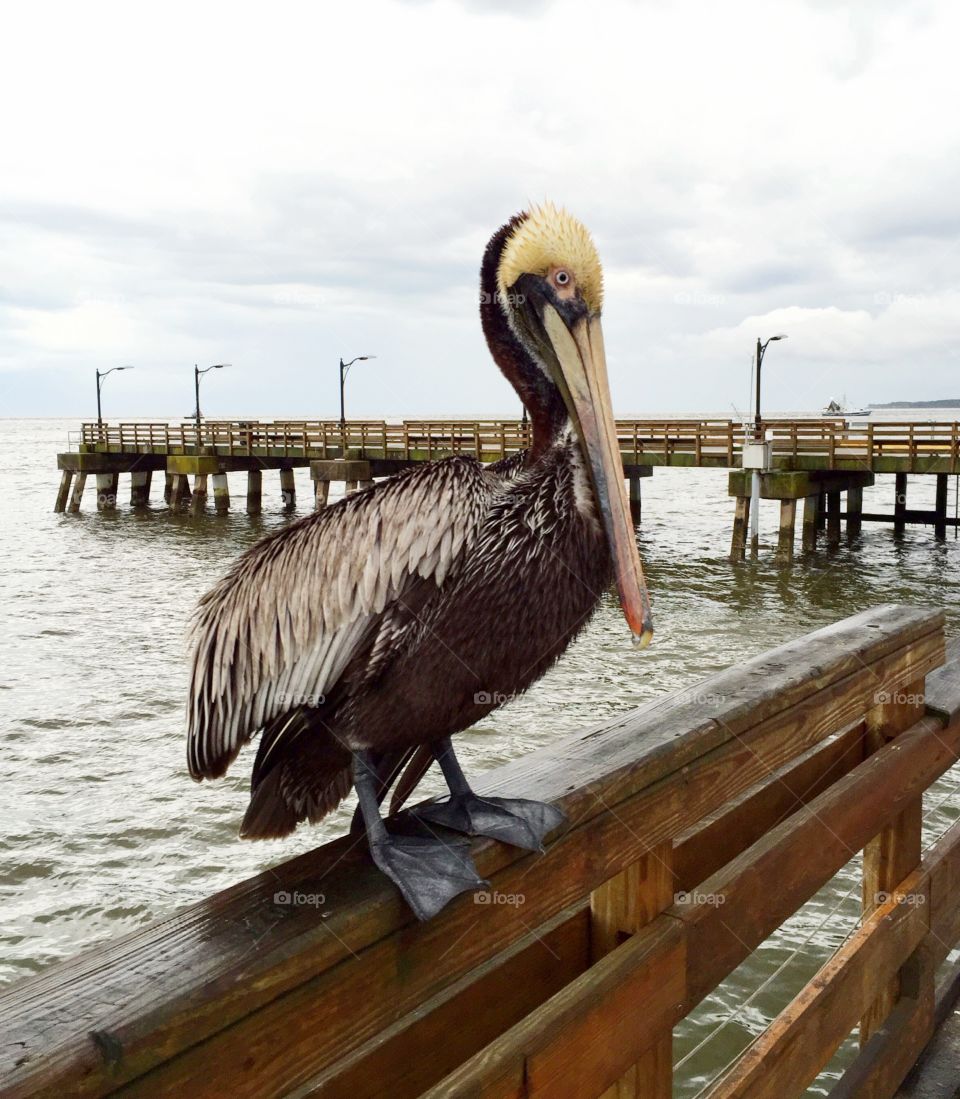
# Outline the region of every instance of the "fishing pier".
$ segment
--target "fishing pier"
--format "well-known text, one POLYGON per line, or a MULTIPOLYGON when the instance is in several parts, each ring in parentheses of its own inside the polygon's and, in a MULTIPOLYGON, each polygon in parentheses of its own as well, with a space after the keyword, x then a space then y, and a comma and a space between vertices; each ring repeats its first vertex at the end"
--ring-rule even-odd
POLYGON ((492 892, 460 896, 431 921, 420 925, 370 860, 361 837, 345 835, 208 899, 15 985, 0 995, 0 1092, 8 1099, 73 1096, 373 1099, 668 1097, 687 1082, 675 1039, 686 1018, 798 909, 845 868, 859 880, 860 918, 810 980, 781 977, 789 1002, 699 1093, 709 1099, 795 1099, 844 1048, 829 1094, 835 1099, 947 1099, 960 1079, 960 1029, 954 1008, 960 989, 960 822, 925 837, 930 808, 943 796, 934 786, 960 758, 960 645, 946 642, 939 612, 886 605, 847 619, 535 752, 483 776, 480 793, 551 800, 568 817, 538 856, 488 840, 474 840, 472 853, 492 892))
MULTIPOLYGON (((499 461, 531 445, 529 426, 519 421, 347 421, 220 421, 182 422, 84 423, 75 449, 57 455, 61 478, 55 511, 79 512, 89 476, 96 478, 96 507, 104 512, 117 509, 121 475, 130 477, 130 506, 135 509, 150 506, 153 473, 164 474, 163 499, 171 511, 202 515, 212 501, 214 512, 224 514, 231 506, 227 474, 246 474, 245 509, 252 515, 262 511, 264 473, 278 476, 282 508, 292 512, 297 505, 293 470, 307 466, 311 473, 314 507, 326 506, 331 482, 342 482, 348 492, 416 463, 466 453, 484 462, 499 461)), ((844 521, 848 535, 855 538, 865 522, 892 523, 898 533, 913 523, 932 526, 935 538, 945 538, 948 527, 956 527, 957 476, 960 472, 960 424, 904 422, 853 426, 841 419, 765 421, 770 456, 759 473, 759 498, 780 501, 778 555, 793 556, 801 504, 801 544, 804 551, 814 550, 822 534, 828 543, 840 542, 844 521), (863 511, 863 493, 881 475, 895 479, 895 506, 890 514, 863 511), (935 478, 935 507, 926 510, 907 507, 907 476, 935 478), (954 515, 950 515, 950 477, 953 481, 954 515)), ((752 472, 743 468, 744 444, 750 441, 742 425, 731 420, 618 420, 619 443, 635 518, 640 519, 643 480, 658 467, 729 469, 727 493, 735 499, 731 553, 736 558, 745 555, 750 518, 752 472)))

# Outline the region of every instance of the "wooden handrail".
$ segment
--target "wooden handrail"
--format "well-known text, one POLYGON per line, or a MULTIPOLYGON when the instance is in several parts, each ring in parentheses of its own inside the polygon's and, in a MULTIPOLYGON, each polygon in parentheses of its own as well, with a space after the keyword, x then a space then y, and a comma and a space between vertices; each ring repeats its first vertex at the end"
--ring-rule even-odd
MULTIPOLYGON (((166 452, 193 453, 198 447, 205 453, 256 455, 281 450, 284 457, 301 459, 336 456, 342 443, 356 457, 376 458, 431 459, 458 453, 471 453, 486 462, 505 458, 530 444, 530 428, 517 421, 349 421, 342 436, 337 421, 202 421, 199 427, 190 421, 174 425, 160 422, 83 423, 81 445, 109 452, 140 451, 144 446, 166 452)), ((924 472, 929 458, 943 458, 951 472, 960 469, 960 432, 956 423, 871 423, 864 427, 852 427, 844 421, 770 421, 765 424, 776 457, 797 460, 823 455, 832 468, 842 459, 874 470, 877 460, 888 457, 908 463, 908 471, 924 472)), ((737 464, 744 429, 732 420, 618 420, 617 429, 625 461, 639 463, 646 454, 654 464, 672 464, 678 455, 691 455, 694 464, 737 464)))
MULTIPOLYGON (((490 904, 463 897, 426 925, 418 925, 352 837, 334 841, 156 924, 22 982, 0 995, 0 1029, 8 1055, 0 1072, 3 1095, 224 1095, 299 1094, 360 1097, 421 1094, 598 1095, 627 1071, 643 1076, 654 1099, 666 1094, 661 1062, 677 1022, 857 851, 886 829, 902 829, 920 795, 960 754, 960 650, 944 671, 943 616, 928 610, 886 606, 855 616, 501 768, 477 783, 482 793, 541 797, 562 807, 569 822, 541 857, 483 840, 473 847, 479 870, 495 890, 490 904), (324 894, 321 909, 286 904, 284 894, 324 894), (643 919, 628 904, 628 881, 650 904, 643 919)), ((830 988, 799 990, 797 1005, 763 1036, 765 1066, 791 1052, 763 1091, 749 1056, 717 1086, 716 1095, 791 1094, 795 1082, 812 1079, 835 1046, 936 934, 938 958, 960 939, 960 837, 957 828, 897 879, 920 914, 881 897, 855 940, 830 965, 830 988), (845 1005, 819 1031, 818 994, 845 1005)), ((900 1011, 899 985, 884 1011, 900 1011)))

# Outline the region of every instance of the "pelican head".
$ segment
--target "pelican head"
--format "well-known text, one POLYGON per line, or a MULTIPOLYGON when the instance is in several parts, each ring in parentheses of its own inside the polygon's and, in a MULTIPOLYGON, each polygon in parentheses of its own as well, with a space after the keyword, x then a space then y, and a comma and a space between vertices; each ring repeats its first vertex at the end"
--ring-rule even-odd
POLYGON ((603 293, 602 267, 593 241, 586 227, 564 210, 546 203, 515 219, 503 246, 497 270, 497 298, 511 328, 545 376, 559 392, 587 460, 598 510, 611 550, 622 608, 636 642, 645 646, 653 635, 650 604, 632 524, 609 389, 600 317, 603 293))

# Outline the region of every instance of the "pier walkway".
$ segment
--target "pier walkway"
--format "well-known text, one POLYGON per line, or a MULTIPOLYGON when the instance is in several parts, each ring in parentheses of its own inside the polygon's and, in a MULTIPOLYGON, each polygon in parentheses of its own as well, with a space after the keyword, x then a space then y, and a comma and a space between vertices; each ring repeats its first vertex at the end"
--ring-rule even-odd
MULTIPOLYGON (((118 507, 120 475, 130 475, 130 506, 149 505, 153 473, 164 474, 164 500, 174 512, 187 507, 195 516, 204 513, 211 493, 215 510, 223 514, 231 507, 227 473, 246 473, 246 510, 253 515, 261 511, 264 471, 277 471, 283 508, 296 508, 295 468, 310 467, 316 508, 327 504, 330 482, 341 481, 349 491, 415 463, 466 453, 487 464, 506 458, 531 445, 530 426, 519 421, 349 421, 343 427, 336 421, 205 421, 83 424, 75 449, 57 455, 61 478, 55 511, 79 512, 88 476, 96 477, 97 508, 108 512, 118 507)), ((841 419, 766 421, 763 428, 771 447, 770 461, 760 477, 759 498, 780 501, 779 554, 793 555, 798 502, 803 504, 802 548, 815 550, 819 531, 829 542, 839 541, 843 519, 850 535, 857 536, 864 522, 890 522, 899 533, 912 523, 932 526, 937 539, 959 524, 954 483, 954 516, 949 516, 949 478, 960 475, 960 423, 880 423, 854 426, 841 419), (863 512, 862 493, 882 474, 895 478, 895 508, 890 514, 863 512), (935 478, 935 507, 927 510, 907 507, 907 475, 935 478)), ((622 420, 617 425, 622 459, 636 519, 640 519, 641 481, 659 467, 728 469, 728 494, 735 498, 732 555, 744 556, 751 503, 751 472, 742 468, 745 427, 731 420, 622 420)))
MULTIPOLYGON (((830 1093, 836 1099, 893 1097, 931 1039, 935 1039, 902 1094, 947 1099, 935 1072, 955 1090, 960 1068, 936 1026, 950 1015, 960 987, 960 823, 924 838, 925 814, 944 794, 924 795, 960 758, 960 646, 945 646, 943 617, 933 610, 885 605, 835 624, 499 768, 478 783, 482 793, 542 798, 558 805, 568 817, 541 857, 481 839, 472 851, 493 892, 460 897, 431 922, 420 925, 371 862, 359 837, 346 835, 182 911, 13 986, 0 996, 0 1092, 8 1099, 73 1096, 373 1099, 668 1097, 688 1079, 674 1048, 675 1029, 759 946, 845 867, 862 881, 862 917, 811 979, 777 977, 784 1008, 701 1093, 710 1099, 799 1098, 852 1034, 856 1044, 830 1093)), ((723 1002, 748 996, 742 970, 723 1002)))

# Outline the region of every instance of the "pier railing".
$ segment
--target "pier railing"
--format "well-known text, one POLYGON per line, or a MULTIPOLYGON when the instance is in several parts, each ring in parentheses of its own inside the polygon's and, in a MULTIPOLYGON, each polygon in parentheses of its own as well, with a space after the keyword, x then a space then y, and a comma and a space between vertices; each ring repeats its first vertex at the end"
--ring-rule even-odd
MULTIPOLYGON (((230 457, 263 455, 308 459, 341 455, 404 460, 431 459, 464 452, 488 461, 504 458, 531 444, 530 425, 517 421, 349 421, 341 427, 338 421, 201 421, 199 426, 191 421, 173 425, 165 422, 87 423, 82 425, 81 450, 111 453, 215 454, 230 457)), ((828 468, 875 468, 888 459, 925 473, 934 459, 940 472, 960 472, 960 423, 885 422, 854 426, 840 419, 764 422, 776 457, 782 461, 821 458, 828 468)), ((744 425, 730 420, 649 420, 618 420, 618 431, 623 459, 634 464, 680 464, 736 466, 744 440, 744 425)))
POLYGON ((923 796, 960 755, 960 650, 946 664, 942 617, 933 611, 883 606, 824 629, 492 772, 479 785, 482 792, 551 799, 568 817, 541 857, 482 840, 473 853, 493 892, 459 898, 430 923, 417 924, 391 885, 374 869, 359 837, 345 836, 183 911, 15 986, 0 997, 3 1096, 261 1096, 367 1097, 670 1096, 673 1085, 673 1033, 689 1013, 793 913, 862 852, 863 914, 860 924, 785 1009, 705 1092, 711 1097, 799 1097, 848 1035, 859 1028, 860 1052, 834 1090, 835 1096, 891 1096, 933 1031, 953 981, 941 965, 960 940, 960 822, 923 850, 923 796))

